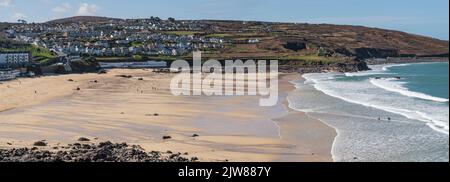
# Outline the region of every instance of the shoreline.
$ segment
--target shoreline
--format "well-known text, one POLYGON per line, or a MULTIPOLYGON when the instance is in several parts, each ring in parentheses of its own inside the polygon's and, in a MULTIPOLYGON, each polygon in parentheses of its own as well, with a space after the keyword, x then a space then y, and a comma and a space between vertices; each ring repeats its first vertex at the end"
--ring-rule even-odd
MULTIPOLYGON (((335 146, 336 138, 339 137, 338 129, 325 122, 311 116, 306 113, 290 108, 289 104, 286 97, 289 92, 295 89, 295 86, 290 82, 300 79, 301 74, 293 73, 281 73, 279 80, 281 82, 280 87, 280 100, 283 100, 282 105, 285 110, 278 112, 279 116, 267 119, 275 124, 279 129, 278 137, 286 143, 281 144, 279 141, 271 140, 275 144, 283 147, 290 151, 282 155, 273 155, 269 161, 317 161, 328 162, 335 161, 333 153, 333 147, 335 146), (311 148, 315 142, 298 142, 291 138, 302 138, 305 140, 314 141, 319 139, 307 136, 295 136, 295 131, 291 128, 296 128, 299 133, 307 133, 304 128, 297 123, 293 122, 297 120, 306 123, 309 129, 316 127, 318 127, 314 130, 318 130, 328 138, 326 144, 323 144, 316 148, 311 148), (296 145, 301 146, 302 149, 294 149, 296 145), (327 131, 323 128, 331 128, 333 131, 327 131), (315 157, 306 156, 309 154, 315 157), (282 125, 287 122, 286 126, 282 125), (328 150, 328 152, 323 152, 328 150)), ((36 78, 38 79, 55 78, 65 78, 62 80, 66 83, 66 79, 76 76, 90 75, 96 78, 102 75, 89 73, 87 74, 78 74, 60 75, 36 78)), ((246 138, 241 136, 227 136, 226 132, 222 135, 224 136, 204 137, 207 142, 212 142, 215 140, 224 140, 224 138, 229 138, 236 141, 239 138, 246 138)), ((53 100, 63 99, 76 93, 76 90, 71 89, 69 93, 52 98, 48 100, 44 99, 39 102, 47 103, 53 100)), ((4 112, 14 111, 17 109, 33 107, 33 104, 25 104, 17 108, 13 107, 0 111, 0 115, 4 112)), ((154 146, 150 146, 144 142, 144 146, 149 149, 158 149, 160 152, 165 150, 165 144, 158 144, 154 146)), ((4 82, 3 87, 11 83, 15 83, 34 79, 30 78, 26 78, 24 79, 15 80, 4 82)), ((82 80, 76 80, 74 86, 78 86, 83 85, 77 83, 91 81, 92 77, 82 80)), ((246 157, 239 151, 235 151, 231 149, 230 153, 240 153, 238 159, 241 160, 246 157)), ((272 152, 260 154, 259 159, 268 159, 267 154, 276 152, 272 152)), ((250 137, 249 140, 259 141, 262 139, 258 137, 254 138, 250 137)), ((207 157, 212 161, 221 159, 215 157, 207 157)), ((431 63, 429 62, 417 62, 409 64, 431 63)), ((181 146, 187 146, 192 145, 192 143, 180 145, 181 146)), ((231 158, 223 157, 227 160, 234 161, 231 158)), ((244 152, 256 152, 252 149, 244 152)), ((65 143, 73 142, 73 140, 67 140, 65 143)), ((29 146, 30 141, 28 144, 23 144, 22 146, 29 146)), ((129 69, 119 69, 126 72, 129 69)), ((131 69, 139 72, 141 69, 131 69)), ((230 154, 219 154, 222 156, 226 156, 230 154)), ((143 144, 140 142, 135 142, 134 144, 143 144)), ((123 142, 120 140, 112 140, 118 142, 123 142)), ((386 64, 389 65, 394 65, 398 63, 386 64)), ((272 138, 276 135, 272 135, 268 138, 272 138)), ((236 104, 233 102, 229 102, 229 104, 236 104)), ((179 149, 183 147, 175 147, 179 149)), ((1 143, 0 147, 3 147, 1 143)))
MULTIPOLYGON (((332 148, 334 144, 335 139, 337 136, 337 129, 320 120, 310 116, 305 112, 299 111, 292 108, 291 109, 289 101, 286 95, 284 102, 283 100, 283 106, 287 109, 286 114, 282 117, 274 119, 277 122, 290 122, 279 130, 290 130, 286 137, 291 137, 292 139, 303 138, 303 139, 307 138, 307 140, 298 142, 299 146, 305 145, 309 146, 312 155, 317 155, 321 157, 322 162, 334 162, 332 152, 332 148), (315 146, 315 143, 321 143, 322 145, 315 146), (327 144, 322 144, 325 142, 327 144)), ((280 80, 288 82, 286 88, 280 88, 283 89, 288 90, 288 93, 296 89, 294 84, 290 82, 302 79, 300 74, 285 74, 280 80)))
MULTIPOLYGON (((437 131, 419 119, 413 119, 401 114, 388 111, 359 103, 355 103, 327 93, 318 89, 314 88, 314 92, 318 93, 328 100, 335 100, 330 102, 330 108, 321 110, 316 112, 311 111, 312 117, 320 120, 323 119, 325 124, 329 123, 329 126, 335 128, 337 134, 335 142, 332 146, 339 146, 333 150, 337 155, 332 156, 338 156, 334 161, 412 161, 435 161, 448 160, 448 151, 447 154, 447 159, 445 159, 445 151, 434 151, 426 147, 423 142, 428 143, 433 142, 432 138, 440 142, 444 142, 443 146, 437 145, 445 148, 445 141, 448 144, 448 139, 445 140, 445 133, 437 131), (392 156, 387 155, 386 157, 372 152, 374 150, 378 150, 376 146, 368 145, 364 147, 361 144, 361 148, 352 152, 347 152, 352 145, 350 141, 359 142, 351 138, 359 138, 355 136, 360 135, 362 141, 366 137, 372 142, 379 142, 388 141, 393 148, 400 147, 399 150, 405 150, 412 146, 418 145, 415 150, 419 149, 426 151, 430 150, 428 155, 417 152, 411 152, 411 149, 398 154, 393 152, 392 156), (422 135, 427 136, 408 141, 410 146, 401 146, 405 141, 397 141, 385 140, 402 134, 406 137, 410 137, 410 130, 420 131, 422 135), (347 106, 348 109, 354 106, 365 110, 358 113, 347 111, 333 112, 332 108, 336 109, 340 106, 347 106), (376 137, 365 134, 365 130, 369 130, 369 134, 374 132, 372 128, 380 128, 384 130, 375 130, 380 134, 376 137), (377 118, 379 115, 389 116, 388 120, 377 118), (407 158, 418 154, 422 155, 422 158, 407 158), (374 116, 361 113, 382 113, 374 116), (343 117, 342 121, 338 121, 341 113, 344 112, 343 117), (387 139, 378 141, 380 138, 385 138, 387 139), (358 134, 358 129, 361 129, 360 134, 358 134), (443 156, 438 152, 444 152, 443 156), (398 128, 396 131, 392 128, 398 128), (370 126, 368 128, 362 126, 370 126), (412 128, 409 130, 404 128, 412 128)), ((311 107, 319 108, 322 106, 313 104, 311 107)), ((443 63, 441 62, 426 62, 423 64, 434 63, 443 63)), ((410 63, 408 64, 420 64, 424 62, 410 63)), ((395 62, 387 65, 397 65, 395 62)))
POLYGON ((111 70, 107 75, 89 74, 77 74, 38 78, 43 80, 21 79, 3 84, 4 88, 8 84, 19 81, 23 83, 15 87, 11 87, 9 92, 19 91, 25 95, 16 95, 16 99, 10 95, 10 105, 16 106, 0 112, 0 116, 8 119, 0 122, 0 148, 28 147, 35 141, 48 140, 49 147, 72 143, 79 137, 98 138, 98 141, 126 142, 133 145, 140 145, 147 151, 182 151, 199 157, 201 161, 269 161, 330 162, 334 131, 320 121, 309 118, 303 113, 289 110, 284 97, 294 88, 287 78, 294 76, 280 76, 280 103, 271 108, 260 108, 257 104, 259 98, 250 96, 236 97, 175 97, 168 93, 167 84, 173 74, 162 74, 139 70, 111 70), (28 103, 23 100, 35 94, 27 88, 44 80, 50 82, 38 91, 39 98, 36 103, 28 103), (55 93, 54 87, 64 87, 63 92, 55 93), (134 76, 131 78, 116 77, 124 74, 134 76), (312 130, 318 131, 319 134, 305 134, 312 130), (300 130, 304 133, 303 137, 298 135, 300 130), (169 135, 171 139, 161 139, 169 135), (73 83, 67 79, 74 79, 73 83), (137 79, 142 77, 144 81, 137 79))
MULTIPOLYGON (((329 156, 327 156, 327 157, 332 160, 329 162, 336 162, 335 156, 333 153, 333 148, 335 145, 336 140, 339 135, 339 129, 331 125, 326 122, 312 116, 311 116, 306 112, 297 110, 291 107, 290 104, 289 100, 286 98, 285 105, 287 109, 291 112, 303 113, 304 116, 311 119, 312 120, 314 120, 320 124, 322 124, 324 129, 327 128, 330 130, 326 132, 328 134, 327 138, 332 138, 331 141, 330 147, 326 149, 323 150, 325 151, 329 151, 329 156)), ((295 84, 291 82, 292 81, 303 80, 301 81, 305 80, 302 76, 303 74, 297 76, 299 76, 299 77, 295 79, 291 79, 290 82, 290 83, 292 87, 292 90, 296 89, 295 84)))

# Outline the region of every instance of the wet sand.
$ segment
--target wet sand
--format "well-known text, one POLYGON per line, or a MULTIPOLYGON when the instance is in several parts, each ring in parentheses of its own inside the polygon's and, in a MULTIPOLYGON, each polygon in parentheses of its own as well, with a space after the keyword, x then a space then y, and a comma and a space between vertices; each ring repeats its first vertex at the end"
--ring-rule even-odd
POLYGON ((72 143, 80 137, 87 137, 95 141, 125 142, 142 146, 145 150, 188 152, 204 161, 331 161, 331 148, 335 135, 334 130, 319 121, 307 117, 304 113, 291 110, 287 107, 286 96, 293 87, 289 82, 300 75, 282 76, 279 83, 280 91, 279 103, 272 107, 258 107, 259 97, 253 96, 174 96, 170 94, 169 83, 174 74, 161 74, 143 70, 127 70, 112 70, 106 74, 78 74, 14 80, 0 84, 0 148, 29 147, 36 141, 45 140, 49 143, 49 147, 72 143), (132 78, 117 77, 117 75, 132 75, 132 78), (167 140, 161 139, 164 135, 173 137, 167 140), (195 133, 199 137, 192 137, 195 133))

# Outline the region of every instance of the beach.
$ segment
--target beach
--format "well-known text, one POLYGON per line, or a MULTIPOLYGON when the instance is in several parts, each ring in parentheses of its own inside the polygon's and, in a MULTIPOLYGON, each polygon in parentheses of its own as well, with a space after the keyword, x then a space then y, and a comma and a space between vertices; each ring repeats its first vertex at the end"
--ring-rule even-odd
POLYGON ((449 111, 448 92, 448 63, 442 62, 428 62, 422 63, 375 65, 370 66, 372 70, 353 73, 314 73, 302 75, 303 79, 295 80, 296 90, 290 93, 289 98, 291 108, 304 112, 309 116, 320 120, 336 129, 338 134, 335 139, 332 151, 334 161, 339 162, 448 162, 449 157, 448 122, 449 111))
POLYGON ((279 84, 279 103, 272 107, 262 107, 258 105, 260 97, 254 96, 173 96, 169 89, 171 78, 176 74, 158 73, 142 69, 114 69, 105 74, 74 74, 42 77, 38 78, 25 78, 4 82, 0 86, 0 148, 5 149, 32 146, 35 141, 45 140, 49 145, 40 149, 47 149, 76 142, 79 137, 89 138, 93 142, 112 141, 138 145, 147 151, 170 151, 185 152, 198 157, 200 161, 234 161, 257 162, 284 161, 297 162, 332 162, 331 150, 336 133, 334 129, 318 120, 308 117, 305 113, 290 109, 286 98, 295 88, 290 81, 301 78, 299 74, 280 75, 279 84))

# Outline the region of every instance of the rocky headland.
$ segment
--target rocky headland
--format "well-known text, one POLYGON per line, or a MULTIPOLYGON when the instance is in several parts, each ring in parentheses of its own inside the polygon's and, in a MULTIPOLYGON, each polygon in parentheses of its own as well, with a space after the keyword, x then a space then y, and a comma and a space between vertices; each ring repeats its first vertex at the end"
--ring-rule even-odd
POLYGON ((65 146, 52 148, 52 150, 44 150, 40 148, 48 145, 43 141, 34 142, 33 148, 22 148, 0 149, 0 162, 193 162, 198 161, 198 157, 188 157, 188 153, 177 153, 170 151, 162 152, 156 151, 146 152, 144 149, 137 145, 129 145, 125 143, 113 143, 108 141, 95 144, 83 142, 71 144, 65 146))

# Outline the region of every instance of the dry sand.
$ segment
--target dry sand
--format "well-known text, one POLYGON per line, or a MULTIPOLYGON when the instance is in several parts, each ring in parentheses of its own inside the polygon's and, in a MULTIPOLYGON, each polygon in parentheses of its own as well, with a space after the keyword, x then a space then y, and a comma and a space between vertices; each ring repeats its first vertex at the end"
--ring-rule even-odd
POLYGON ((300 75, 283 76, 280 80, 280 103, 273 107, 258 107, 259 96, 216 96, 212 97, 200 96, 174 96, 170 94, 169 85, 172 74, 161 74, 143 70, 111 70, 106 74, 77 74, 13 80, 0 84, 0 148, 29 147, 34 141, 45 140, 52 146, 74 143, 80 137, 87 137, 97 141, 125 142, 140 145, 147 150, 187 152, 203 161, 331 161, 330 151, 335 135, 335 131, 317 120, 309 118, 303 113, 288 109, 285 100, 287 93, 293 88, 289 81, 300 75), (173 138, 165 141, 161 138, 169 134, 173 138), (117 75, 132 75, 132 78, 117 77, 117 75), (191 137, 197 133, 200 137, 191 137))

